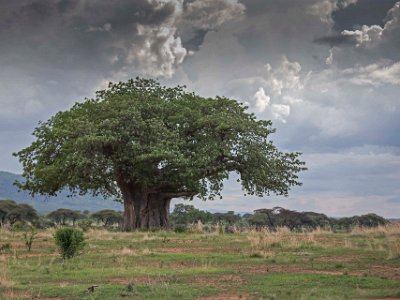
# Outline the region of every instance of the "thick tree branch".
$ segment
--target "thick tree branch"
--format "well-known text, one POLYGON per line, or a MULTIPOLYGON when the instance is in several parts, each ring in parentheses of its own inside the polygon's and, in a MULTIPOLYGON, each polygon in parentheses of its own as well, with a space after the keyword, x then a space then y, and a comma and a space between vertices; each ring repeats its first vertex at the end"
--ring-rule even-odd
POLYGON ((188 197, 194 196, 197 194, 193 192, 185 191, 187 192, 169 192, 161 193, 162 197, 167 198, 171 198, 188 197))

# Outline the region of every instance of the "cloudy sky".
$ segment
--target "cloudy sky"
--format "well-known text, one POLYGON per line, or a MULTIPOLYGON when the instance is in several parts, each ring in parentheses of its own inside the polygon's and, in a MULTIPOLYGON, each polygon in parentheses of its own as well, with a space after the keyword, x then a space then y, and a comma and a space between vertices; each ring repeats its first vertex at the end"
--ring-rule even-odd
POLYGON ((271 137, 281 150, 301 151, 309 169, 302 176, 303 186, 292 190, 289 197, 252 198, 243 196, 240 188, 233 181, 226 184, 223 200, 208 202, 194 201, 199 208, 244 211, 279 205, 290 209, 319 211, 335 217, 374 212, 387 217, 400 217, 400 3, 393 0, 137 0, 94 1, 80 0, 0 0, 0 170, 21 173, 21 165, 10 154, 28 145, 32 140, 31 133, 39 120, 45 120, 58 111, 67 109, 75 102, 91 96, 109 81, 123 80, 137 76, 153 77, 168 85, 185 84, 188 89, 205 96, 224 95, 246 103, 259 118, 272 119, 277 132, 271 137))

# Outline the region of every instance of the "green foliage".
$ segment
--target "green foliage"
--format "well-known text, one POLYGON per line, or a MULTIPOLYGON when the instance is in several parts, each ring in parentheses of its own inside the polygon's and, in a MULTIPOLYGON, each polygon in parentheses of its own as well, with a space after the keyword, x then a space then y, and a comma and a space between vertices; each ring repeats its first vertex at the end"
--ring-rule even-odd
POLYGON ((176 204, 170 216, 172 223, 177 224, 188 224, 195 223, 200 220, 203 224, 209 222, 212 218, 212 214, 209 212, 203 211, 196 208, 192 205, 187 205, 183 204, 179 203, 181 204, 176 204))
POLYGON ((113 211, 115 210, 106 209, 93 213, 90 218, 96 219, 98 223, 102 222, 104 227, 110 226, 114 224, 118 224, 122 221, 123 217, 121 212, 113 211))
POLYGON ((40 123, 33 133, 36 139, 31 145, 15 154, 22 163, 26 182, 16 184, 21 188, 30 191, 31 195, 40 194, 55 195, 65 187, 76 193, 84 194, 88 192, 121 199, 119 182, 132 183, 154 193, 166 193, 170 198, 184 196, 191 198, 197 196, 203 199, 213 199, 220 194, 224 181, 232 171, 238 173, 243 190, 248 194, 262 196, 271 193, 287 195, 291 186, 300 185, 297 174, 305 168, 297 153, 285 153, 278 151, 269 138, 274 131, 269 120, 256 120, 255 114, 246 113, 246 108, 236 101, 225 97, 205 98, 185 91, 179 86, 172 88, 162 87, 156 81, 138 78, 124 83, 110 84, 108 89, 97 92, 96 98, 75 104, 70 110, 58 113, 47 121, 40 123))
POLYGON ((35 209, 31 206, 27 204, 18 204, 12 200, 0 200, 0 225, 8 222, 12 225, 18 222, 22 224, 22 225, 26 222, 34 223, 38 221, 39 217, 35 209))
POLYGON ((5 253, 10 251, 11 249, 11 245, 10 243, 7 243, 0 245, 0 253, 5 253))
POLYGON ((343 228, 350 229, 350 228, 355 226, 372 227, 376 227, 381 225, 385 225, 389 223, 389 221, 382 217, 372 213, 368 214, 359 216, 347 217, 337 219, 333 219, 332 217, 331 221, 332 225, 338 228, 343 228))
POLYGON ((11 200, 0 200, 0 221, 3 225, 6 222, 7 218, 7 216, 10 212, 11 211, 17 207, 18 207, 18 205, 15 201, 11 200))
POLYGON ((86 219, 79 221, 77 224, 80 229, 84 232, 88 231, 91 227, 92 229, 93 221, 90 219, 86 219))
POLYGON ((56 245, 58 246, 61 255, 63 259, 71 258, 77 255, 79 250, 83 249, 84 245, 84 236, 82 231, 72 228, 62 228, 57 230, 54 237, 56 245))
POLYGON ((76 221, 77 220, 82 219, 86 217, 86 216, 79 211, 76 211, 68 209, 60 208, 48 214, 48 218, 52 220, 56 223, 60 225, 66 225, 66 221, 70 220, 73 224, 74 226, 76 221))
POLYGON ((212 214, 212 222, 218 224, 233 225, 240 221, 241 218, 240 215, 234 213, 234 211, 229 211, 225 213, 216 213, 212 214))
POLYGON ((11 200, 0 200, 0 223, 4 223, 8 222, 12 225, 18 222, 22 223, 29 222, 34 223, 38 221, 39 217, 35 209, 31 205, 27 204, 18 204, 11 200))
POLYGON ((174 227, 174 232, 179 233, 185 233, 187 230, 187 224, 176 224, 174 227))
POLYGON ((186 226, 200 221, 204 224, 211 224, 218 225, 226 232, 231 232, 233 226, 241 229, 250 227, 261 228, 268 228, 273 230, 279 227, 286 227, 292 230, 310 230, 318 228, 349 229, 356 226, 369 227, 375 227, 390 223, 382 217, 375 214, 370 214, 337 219, 329 218, 324 214, 313 212, 299 212, 279 207, 275 207, 271 209, 257 209, 254 214, 246 214, 242 216, 232 211, 224 213, 212 213, 200 210, 191 205, 177 204, 171 214, 171 219, 176 232, 184 232, 187 230, 186 226))

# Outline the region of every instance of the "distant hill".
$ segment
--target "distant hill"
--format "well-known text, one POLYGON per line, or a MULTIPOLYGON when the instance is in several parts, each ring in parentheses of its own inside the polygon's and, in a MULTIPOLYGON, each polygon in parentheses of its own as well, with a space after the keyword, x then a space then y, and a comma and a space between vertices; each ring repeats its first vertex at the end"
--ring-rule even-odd
POLYGON ((63 192, 56 197, 52 197, 36 196, 33 198, 25 191, 18 192, 18 188, 12 184, 17 180, 23 181, 24 180, 22 176, 8 172, 0 171, 0 199, 10 199, 20 203, 27 203, 33 206, 38 212, 49 212, 61 208, 66 208, 83 211, 85 210, 94 211, 105 209, 123 210, 122 204, 111 200, 106 200, 100 197, 92 197, 91 195, 68 197, 68 192, 63 192))

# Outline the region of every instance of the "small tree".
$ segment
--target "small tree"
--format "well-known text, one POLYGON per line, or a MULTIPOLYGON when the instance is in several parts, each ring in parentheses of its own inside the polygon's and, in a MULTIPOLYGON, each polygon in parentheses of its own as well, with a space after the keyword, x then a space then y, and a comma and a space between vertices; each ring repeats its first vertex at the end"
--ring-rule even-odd
POLYGON ((175 205, 175 207, 173 211, 170 216, 172 221, 175 225, 178 224, 186 224, 195 223, 199 221, 203 222, 201 223, 206 223, 210 221, 212 217, 212 214, 208 212, 200 210, 191 205, 180 204, 182 203, 175 205))
POLYGON ((29 227, 25 229, 23 234, 25 245, 29 253, 31 250, 31 248, 34 240, 37 233, 34 227, 33 226, 29 226, 29 227))
POLYGON ((39 218, 39 217, 36 210, 31 206, 27 204, 20 204, 10 210, 6 216, 6 218, 9 222, 12 225, 19 221, 22 223, 27 222, 32 222, 30 223, 36 222, 39 218))
POLYGON ((63 259, 71 258, 77 255, 79 250, 81 250, 84 246, 84 236, 82 231, 72 228, 61 228, 56 231, 54 238, 55 238, 55 242, 59 249, 59 251, 63 259))
POLYGON ((80 211, 76 211, 68 209, 60 208, 48 214, 48 218, 49 218, 59 225, 66 225, 66 221, 70 220, 70 222, 71 220, 74 227, 75 223, 78 219, 82 219, 86 217, 86 216, 81 213, 80 211))
POLYGON ((0 225, 6 223, 7 219, 7 216, 10 212, 11 211, 17 207, 18 205, 15 201, 6 199, 8 200, 0 200, 0 225))

